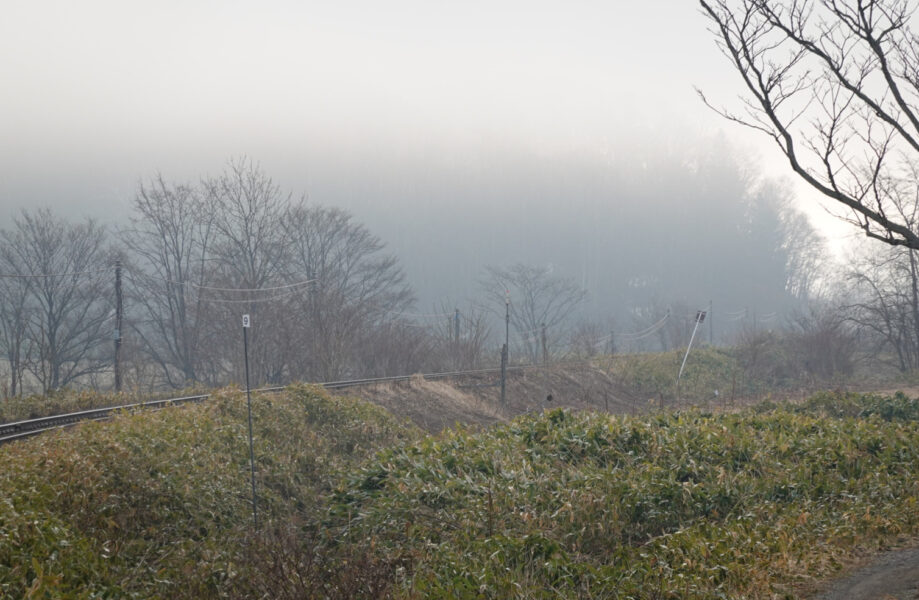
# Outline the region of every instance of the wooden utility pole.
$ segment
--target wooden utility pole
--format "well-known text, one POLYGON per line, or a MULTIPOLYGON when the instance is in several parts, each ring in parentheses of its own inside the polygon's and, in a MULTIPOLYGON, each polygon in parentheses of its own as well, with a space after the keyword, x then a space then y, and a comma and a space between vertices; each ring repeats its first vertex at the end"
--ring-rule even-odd
POLYGON ((454 315, 454 340, 457 345, 460 339, 460 311, 456 307, 454 315))
POLYGON ((546 327, 545 323, 541 323, 541 342, 544 366, 547 367, 548 363, 547 337, 546 327))
POLYGON ((713 346, 713 303, 710 299, 708 313, 710 328, 709 326, 710 332, 710 346, 713 346))

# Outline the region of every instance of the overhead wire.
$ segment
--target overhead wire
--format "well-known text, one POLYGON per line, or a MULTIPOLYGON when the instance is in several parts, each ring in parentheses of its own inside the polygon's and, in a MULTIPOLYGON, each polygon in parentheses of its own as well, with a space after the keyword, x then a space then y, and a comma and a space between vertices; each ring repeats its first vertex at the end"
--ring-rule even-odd
POLYGON ((627 341, 637 341, 645 338, 659 331, 670 317, 672 315, 668 312, 664 317, 655 323, 643 329, 636 332, 626 333, 614 333, 614 337, 627 341))
POLYGON ((108 267, 102 269, 88 270, 71 272, 43 274, 0 274, 0 278, 44 278, 67 277, 90 274, 96 274, 106 272, 111 270, 115 267, 108 267))
POLYGON ((255 288, 228 288, 200 285, 194 283, 189 281, 177 281, 143 272, 137 273, 131 268, 124 269, 133 275, 138 276, 153 278, 170 284, 182 286, 186 284, 197 289, 209 291, 236 293, 272 292, 300 287, 312 283, 319 281, 319 279, 315 278, 278 286, 255 288))
POLYGON ((204 296, 200 298, 201 302, 224 304, 252 304, 275 301, 291 297, 297 294, 300 290, 294 289, 274 296, 248 299, 229 299, 204 296))
POLYGON ((411 313, 396 311, 387 311, 386 314, 391 314, 409 318, 428 319, 433 318, 454 317, 454 313, 433 313, 429 314, 411 313))
POLYGON ((223 288, 219 287, 203 286, 192 283, 189 284, 195 288, 208 291, 231 292, 243 292, 247 293, 258 292, 271 292, 299 287, 318 281, 318 279, 310 279, 281 286, 255 288, 223 288))

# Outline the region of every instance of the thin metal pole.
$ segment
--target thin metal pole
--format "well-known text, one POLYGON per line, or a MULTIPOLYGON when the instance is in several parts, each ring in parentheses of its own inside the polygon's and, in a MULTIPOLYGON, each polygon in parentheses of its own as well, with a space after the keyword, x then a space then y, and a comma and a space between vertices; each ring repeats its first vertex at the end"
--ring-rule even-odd
POLYGON ((501 402, 502 406, 506 405, 506 372, 509 360, 509 307, 510 303, 509 294, 509 290, 506 290, 505 300, 506 302, 506 313, 505 317, 506 327, 506 332, 505 343, 502 352, 501 379, 501 402))
POLYGON ((257 501, 255 475, 254 452, 252 422, 251 397, 249 375, 247 332, 248 327, 243 326, 244 342, 245 368, 248 419, 249 448, 250 452, 250 464, 252 495, 252 500, 254 527, 258 528, 257 501))
POLYGON ((551 397, 548 384, 548 361, 547 338, 546 327, 545 323, 541 323, 541 340, 543 359, 543 376, 544 394, 547 401, 549 401, 551 397))
POLYGON ((501 354, 501 403, 503 407, 506 402, 506 380, 507 358, 508 354, 507 349, 507 345, 505 344, 502 349, 501 354))
POLYGON ((506 324, 506 331, 505 346, 507 349, 508 359, 509 357, 509 308, 510 302, 509 295, 509 291, 506 291, 506 314, 505 318, 506 324))
POLYGON ((679 371, 677 382, 677 401, 680 401, 680 384, 681 376, 683 371, 697 331, 700 323, 704 318, 705 312, 698 312, 696 318, 696 322, 692 333, 691 338, 679 371))
POLYGON ((115 263, 115 289, 116 311, 116 318, 114 342, 114 383, 116 392, 120 392, 122 388, 121 357, 122 333, 123 309, 122 280, 122 264, 119 258, 115 263))

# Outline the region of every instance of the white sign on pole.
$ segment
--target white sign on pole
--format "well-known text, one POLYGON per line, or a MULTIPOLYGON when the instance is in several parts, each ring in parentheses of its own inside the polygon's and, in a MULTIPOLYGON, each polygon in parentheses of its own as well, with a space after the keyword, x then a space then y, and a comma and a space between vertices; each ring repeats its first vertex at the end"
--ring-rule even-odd
POLYGON ((250 317, 247 313, 242 316, 242 322, 243 328, 249 328, 250 326, 250 317))

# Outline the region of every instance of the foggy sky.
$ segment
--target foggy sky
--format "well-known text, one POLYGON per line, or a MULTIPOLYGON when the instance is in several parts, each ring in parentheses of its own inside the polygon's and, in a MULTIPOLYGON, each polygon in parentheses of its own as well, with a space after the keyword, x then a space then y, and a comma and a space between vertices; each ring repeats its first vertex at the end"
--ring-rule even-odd
MULTIPOLYGON (((692 148, 722 137, 767 176, 788 173, 778 153, 760 137, 726 123, 702 105, 692 87, 697 84, 713 100, 730 102, 738 91, 736 76, 716 48, 694 1, 680 0, 645 2, 440 2, 164 1, 145 4, 90 0, 84 2, 44 1, 6 5, 0 29, 0 227, 22 207, 50 206, 71 217, 92 216, 110 222, 123 219, 139 180, 160 172, 171 181, 193 181, 222 170, 229 157, 250 156, 285 189, 316 202, 348 208, 397 251, 419 253, 417 244, 408 249, 404 238, 427 239, 440 235, 411 229, 426 214, 455 215, 464 224, 473 210, 489 219, 489 208, 506 201, 499 214, 548 212, 565 199, 528 186, 527 169, 543 160, 571 167, 554 173, 562 180, 578 178, 580 155, 592 162, 692 148)), ((834 235, 849 231, 822 216, 814 196, 795 183, 807 212, 834 235)))
MULTIPOLYGON (((693 2, 682 0, 623 3, 595 2, 282 2, 168 1, 143 4, 101 0, 9 3, 0 22, 0 137, 0 199, 5 209, 32 204, 67 204, 98 213, 130 196, 138 178, 160 171, 182 180, 220 169, 229 156, 250 155, 291 188, 308 189, 316 156, 351 171, 407 153, 437 155, 463 147, 518 146, 550 153, 585 144, 616 142, 624 126, 666 129, 676 125, 706 133, 725 126, 695 98, 692 84, 703 86, 712 96, 729 99, 736 82, 717 51, 693 2)), ((759 141, 731 128, 727 134, 745 144, 759 141)))

